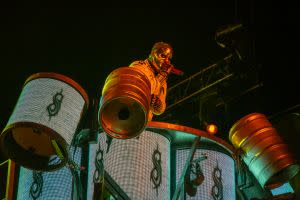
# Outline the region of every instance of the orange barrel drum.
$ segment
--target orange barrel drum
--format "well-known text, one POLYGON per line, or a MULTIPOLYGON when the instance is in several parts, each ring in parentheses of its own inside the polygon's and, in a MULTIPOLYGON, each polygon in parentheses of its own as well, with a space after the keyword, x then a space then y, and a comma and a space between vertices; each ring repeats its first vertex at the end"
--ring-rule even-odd
POLYGON ((122 139, 127 139, 132 138, 140 134, 144 129, 148 121, 148 116, 151 98, 151 83, 145 74, 138 69, 130 67, 120 67, 110 73, 105 82, 102 92, 102 97, 100 103, 100 109, 98 119, 104 131, 112 137, 122 139))
POLYGON ((64 166, 68 159, 68 149, 82 117, 88 106, 88 97, 85 91, 73 80, 63 75, 54 73, 44 73, 36 73, 29 77, 24 84, 23 89, 11 116, 0 137, 1 150, 5 155, 24 167, 34 170, 47 171, 55 170, 64 166))
POLYGON ((276 130, 268 120, 265 115, 258 113, 252 113, 245 116, 235 123, 230 130, 229 139, 232 143, 234 147, 243 151, 242 158, 258 181, 262 187, 269 188, 275 187, 289 180, 296 175, 299 170, 299 166, 294 159, 288 149, 288 147, 281 138, 276 130))

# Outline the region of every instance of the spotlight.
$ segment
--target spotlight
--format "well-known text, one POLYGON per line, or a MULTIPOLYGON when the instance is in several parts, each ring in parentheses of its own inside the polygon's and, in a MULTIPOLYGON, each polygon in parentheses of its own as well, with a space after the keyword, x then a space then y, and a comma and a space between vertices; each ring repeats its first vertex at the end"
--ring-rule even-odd
POLYGON ((209 134, 213 135, 217 133, 218 132, 218 128, 215 124, 211 123, 210 123, 206 125, 206 130, 209 134))

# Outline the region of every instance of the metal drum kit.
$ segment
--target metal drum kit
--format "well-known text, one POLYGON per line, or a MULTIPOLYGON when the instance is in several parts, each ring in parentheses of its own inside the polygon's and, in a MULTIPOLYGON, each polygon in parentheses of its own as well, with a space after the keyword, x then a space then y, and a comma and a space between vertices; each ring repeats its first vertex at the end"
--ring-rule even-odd
MULTIPOLYGON (((102 129, 98 129, 96 142, 88 144, 88 151, 86 155, 80 152, 80 157, 86 156, 88 160, 88 166, 86 194, 82 199, 99 199, 99 183, 104 183, 112 195, 117 199, 220 199, 229 200, 236 199, 236 160, 234 154, 238 148, 242 151, 241 157, 262 187, 269 187, 280 182, 289 180, 299 171, 299 167, 289 153, 284 143, 264 115, 257 113, 250 114, 234 124, 230 131, 229 136, 232 145, 221 139, 204 131, 185 126, 148 120, 151 96, 150 91, 151 84, 146 75, 137 69, 128 67, 120 67, 109 74, 105 82, 99 103, 98 122, 102 129)), ((54 181, 44 176, 59 171, 63 173, 64 168, 71 165, 74 158, 73 139, 79 131, 80 124, 89 106, 89 98, 84 89, 72 79, 63 75, 54 73, 38 73, 32 75, 26 80, 19 98, 5 128, 2 132, 0 138, 1 151, 9 158, 21 166, 24 183, 31 178, 26 178, 26 174, 38 180, 44 177, 42 186, 47 187, 46 181, 54 181)), ((71 187, 72 176, 70 172, 64 179, 67 183, 58 178, 58 182, 63 183, 60 188, 71 187)), ((24 184, 22 191, 30 192, 30 184, 24 184)), ((72 199, 72 195, 65 198, 72 199)))
POLYGON ((170 199, 176 195, 179 199, 183 199, 183 195, 187 199, 235 199, 235 167, 234 160, 232 156, 233 148, 223 140, 200 130, 184 126, 160 122, 153 121, 148 123, 143 132, 136 138, 125 140, 110 138, 103 132, 99 132, 98 139, 96 144, 90 144, 89 153, 89 167, 87 195, 86 199, 94 199, 96 194, 95 187, 99 181, 99 172, 104 170, 103 178, 111 188, 118 184, 119 189, 113 193, 113 196, 117 196, 121 199, 170 199), (194 145, 196 140, 198 145, 194 145))

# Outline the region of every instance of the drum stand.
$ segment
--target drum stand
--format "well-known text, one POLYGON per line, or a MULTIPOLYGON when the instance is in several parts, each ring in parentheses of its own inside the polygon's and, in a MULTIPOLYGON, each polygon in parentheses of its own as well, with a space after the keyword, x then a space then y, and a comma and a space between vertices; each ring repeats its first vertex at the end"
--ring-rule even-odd
MULTIPOLYGON (((185 193, 183 188, 182 187, 184 183, 184 179, 187 172, 188 167, 189 167, 192 162, 196 149, 197 145, 198 147, 201 139, 201 137, 199 136, 195 138, 192 146, 187 159, 185 163, 185 165, 182 172, 174 194, 172 200, 177 200, 179 196, 181 200, 185 199, 185 193)), ((207 157, 203 158, 206 159, 206 158, 207 157)))

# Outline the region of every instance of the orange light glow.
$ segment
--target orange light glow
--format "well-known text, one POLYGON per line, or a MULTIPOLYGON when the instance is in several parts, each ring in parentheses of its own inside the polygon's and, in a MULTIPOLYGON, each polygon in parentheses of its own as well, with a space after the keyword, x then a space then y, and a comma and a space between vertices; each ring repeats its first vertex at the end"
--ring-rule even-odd
POLYGON ((218 130, 217 126, 214 124, 208 124, 206 127, 206 131, 210 134, 216 134, 218 130))

